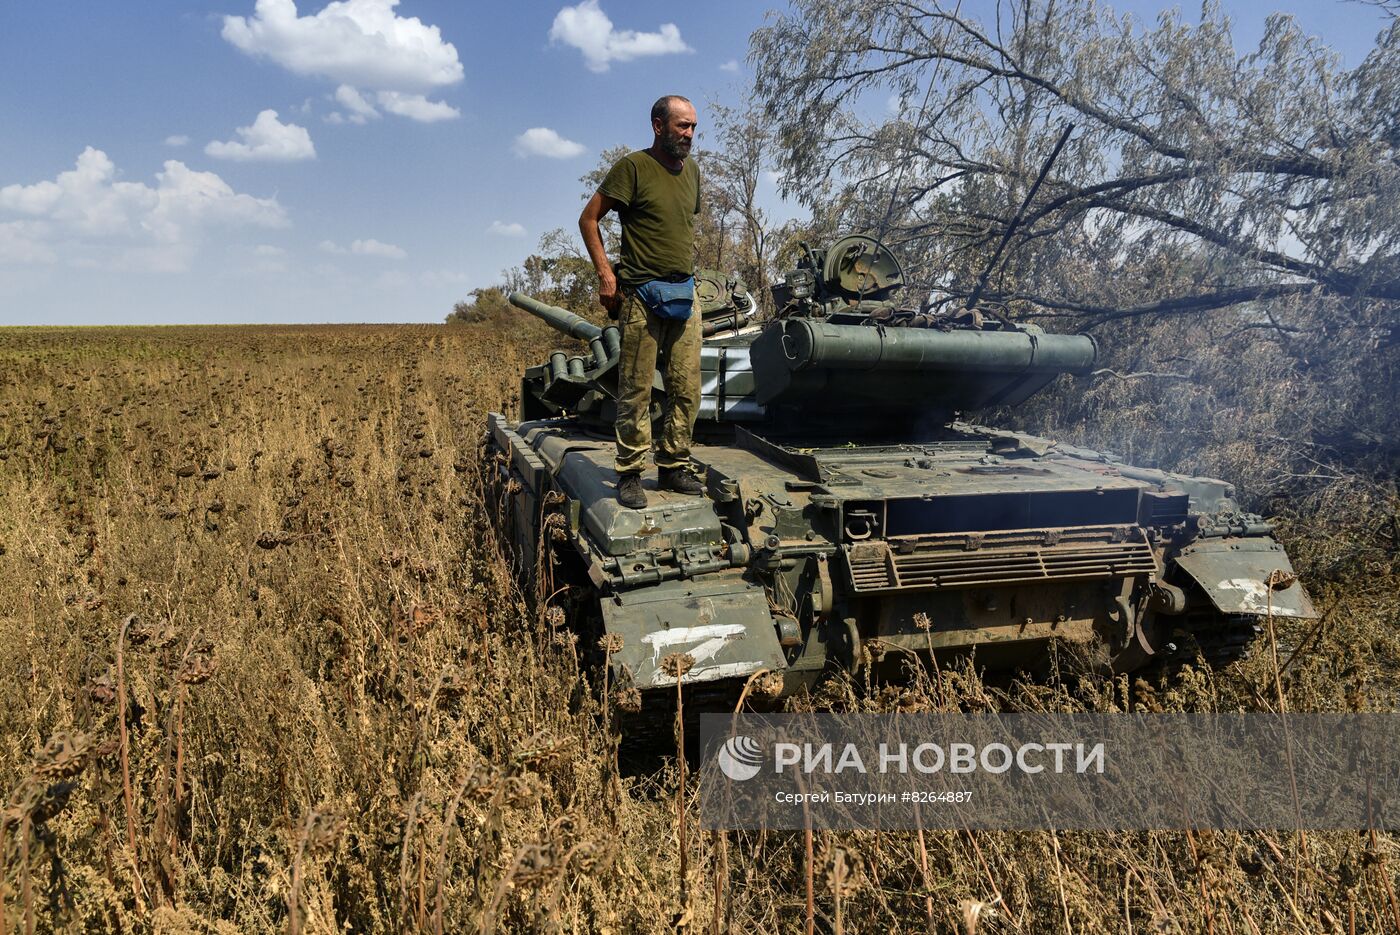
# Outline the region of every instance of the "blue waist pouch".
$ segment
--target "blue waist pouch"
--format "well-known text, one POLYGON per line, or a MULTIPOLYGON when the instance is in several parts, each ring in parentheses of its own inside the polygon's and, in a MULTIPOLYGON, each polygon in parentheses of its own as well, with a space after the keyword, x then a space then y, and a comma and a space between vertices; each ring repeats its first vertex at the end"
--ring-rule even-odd
POLYGON ((635 292, 648 310, 659 317, 683 321, 688 319, 692 312, 694 296, 694 277, 692 276, 678 282, 672 282, 665 280, 652 280, 638 287, 635 292))

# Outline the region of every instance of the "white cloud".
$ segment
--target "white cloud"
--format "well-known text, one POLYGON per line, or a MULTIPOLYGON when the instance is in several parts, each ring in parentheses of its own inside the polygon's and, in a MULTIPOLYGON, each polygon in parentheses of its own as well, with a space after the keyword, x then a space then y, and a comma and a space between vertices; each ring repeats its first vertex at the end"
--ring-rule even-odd
POLYGON ((516 138, 513 148, 517 155, 524 157, 533 155, 559 159, 573 158, 585 152, 586 148, 581 144, 564 138, 552 129, 543 127, 530 128, 516 138))
POLYGON ((694 51, 682 40, 678 27, 671 23, 662 24, 657 32, 639 32, 631 30, 616 30, 611 20, 599 7, 598 0, 584 0, 576 6, 566 6, 557 13, 549 34, 550 40, 577 48, 583 53, 586 66, 594 72, 606 72, 614 61, 624 62, 641 57, 694 51))
POLYGON ((182 134, 168 136, 164 141, 165 145, 173 147, 182 147, 187 145, 190 141, 190 137, 182 134))
POLYGON ((0 211, 25 216, 25 220, 0 223, 0 261, 24 263, 54 262, 61 255, 69 265, 166 271, 186 269, 207 229, 218 227, 286 227, 286 214, 275 198, 262 199, 236 192, 215 173, 193 171, 180 161, 166 161, 153 186, 142 183, 119 181, 116 167, 105 153, 89 146, 77 159, 74 169, 59 173, 56 178, 29 185, 11 184, 0 189, 0 211))
POLYGON ((57 255, 51 245, 45 242, 48 229, 47 225, 36 222, 15 221, 0 224, 0 264, 29 265, 51 264, 57 261, 57 255))
POLYGON ((212 224, 240 226, 288 227, 284 211, 275 199, 260 199, 244 194, 235 193, 229 185, 215 173, 191 170, 183 163, 171 160, 164 163, 164 171, 158 173, 157 206, 141 224, 161 239, 173 242, 181 238, 187 229, 212 224))
POLYGON ((406 259, 407 253, 402 248, 391 244, 372 239, 355 239, 347 248, 329 240, 322 240, 317 247, 323 252, 334 255, 344 255, 351 254, 363 256, 371 256, 397 260, 406 259))
POLYGON ((428 100, 421 91, 460 83, 464 71, 454 46, 444 41, 439 28, 395 13, 399 0, 335 0, 313 15, 299 16, 295 0, 257 0, 253 17, 225 16, 222 34, 227 41, 249 55, 270 60, 295 73, 338 81, 334 98, 345 111, 335 111, 323 118, 329 124, 362 124, 381 115, 379 109, 427 124, 460 117, 459 110, 444 102, 428 100))
POLYGON ((280 257, 286 255, 286 250, 277 246, 265 244, 258 244, 253 249, 254 256, 265 257, 280 257))
POLYGON ((487 233, 509 237, 520 237, 524 236, 526 232, 524 227, 520 223, 514 222, 506 223, 499 220, 494 220, 487 229, 487 233))
POLYGON ((721 71, 732 73, 737 73, 739 70, 739 62, 735 59, 731 59, 718 66, 721 71))
POLYGON ((443 102, 430 101, 420 94, 410 94, 388 90, 377 92, 377 102, 388 112, 421 122, 429 123, 453 119, 461 115, 459 110, 443 102))
POLYGON ((205 148, 205 153, 211 157, 242 161, 301 161, 315 158, 315 150, 308 131, 299 125, 280 123, 276 110, 266 109, 259 113, 252 125, 235 129, 241 141, 210 142, 205 148))
POLYGON ((7 209, 18 213, 37 216, 49 213, 63 198, 66 190, 92 189, 109 180, 114 169, 104 153, 89 148, 79 158, 75 171, 60 174, 57 181, 42 181, 30 186, 14 184, 0 188, 0 209, 7 209))
POLYGON ((349 252, 356 255, 372 256, 396 260, 404 259, 407 255, 406 251, 395 245, 381 242, 374 239, 357 239, 350 244, 349 252))
POLYGON ((463 78, 463 68, 453 45, 443 41, 440 30, 414 17, 400 17, 393 12, 399 0, 335 0, 313 15, 299 17, 295 0, 257 0, 253 17, 224 16, 222 36, 249 56, 266 58, 295 73, 324 77, 350 86, 395 90, 418 90, 455 84, 463 78))
POLYGON ((349 116, 343 117, 338 113, 334 113, 326 120, 334 122, 341 122, 331 118, 338 118, 347 120, 352 123, 363 124, 369 119, 376 119, 380 117, 379 113, 357 89, 349 85, 341 84, 337 89, 334 95, 335 100, 347 110, 349 116))

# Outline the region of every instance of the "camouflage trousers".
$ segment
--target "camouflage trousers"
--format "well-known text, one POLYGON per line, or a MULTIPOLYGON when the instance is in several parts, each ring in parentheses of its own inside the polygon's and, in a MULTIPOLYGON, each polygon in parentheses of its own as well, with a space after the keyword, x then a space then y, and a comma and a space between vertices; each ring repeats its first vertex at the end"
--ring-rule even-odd
POLYGON ((655 370, 661 369, 666 393, 662 432, 654 459, 659 468, 689 467, 691 438, 700 402, 700 352, 702 340, 702 317, 695 309, 686 321, 662 318, 649 312, 633 290, 623 289, 619 323, 622 338, 616 422, 616 469, 619 474, 643 471, 652 447, 651 399, 655 370))

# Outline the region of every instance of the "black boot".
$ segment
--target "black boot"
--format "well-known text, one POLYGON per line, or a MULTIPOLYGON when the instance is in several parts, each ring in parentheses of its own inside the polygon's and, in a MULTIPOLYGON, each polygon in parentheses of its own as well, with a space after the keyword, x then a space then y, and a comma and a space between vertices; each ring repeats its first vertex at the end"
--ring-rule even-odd
POLYGON ((634 510, 646 508, 647 500, 642 484, 641 474, 634 472, 620 475, 617 487, 617 500, 623 506, 634 510))
POLYGON ((687 469, 683 467, 667 468, 659 468, 658 488, 664 489, 691 496, 701 495, 704 491, 704 487, 695 476, 687 469))

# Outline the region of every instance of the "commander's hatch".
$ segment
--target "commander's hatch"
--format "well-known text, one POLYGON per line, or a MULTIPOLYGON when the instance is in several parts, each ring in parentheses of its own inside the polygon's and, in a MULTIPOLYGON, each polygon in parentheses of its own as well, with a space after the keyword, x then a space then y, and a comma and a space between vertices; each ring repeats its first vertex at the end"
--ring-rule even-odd
POLYGON ((904 272, 898 260, 888 248, 868 235, 854 234, 840 239, 826 251, 822 272, 828 299, 838 299, 850 303, 889 301, 897 291, 905 286, 904 272))

